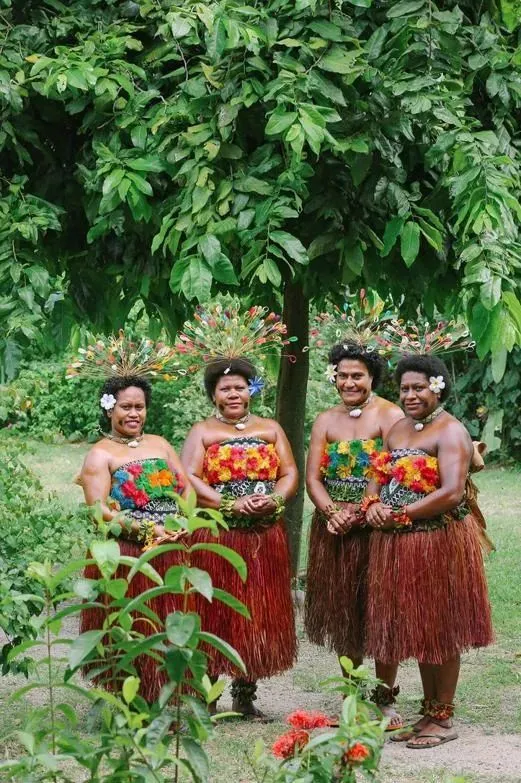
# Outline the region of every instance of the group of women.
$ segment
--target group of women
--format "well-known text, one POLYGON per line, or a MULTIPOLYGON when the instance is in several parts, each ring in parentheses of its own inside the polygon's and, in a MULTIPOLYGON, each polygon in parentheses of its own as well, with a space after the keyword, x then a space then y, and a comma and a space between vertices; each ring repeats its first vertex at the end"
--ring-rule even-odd
MULTIPOLYGON (((305 627, 309 638, 360 664, 364 656, 374 657, 379 684, 371 697, 388 718, 390 729, 403 729, 405 722, 395 709, 398 663, 411 658, 418 660, 423 687, 421 717, 408 732, 400 731, 392 737, 412 748, 434 747, 457 737, 452 722, 461 651, 491 644, 492 631, 481 549, 481 528, 467 503, 466 486, 474 449, 465 427, 441 406, 450 392, 450 375, 440 358, 424 355, 403 356, 395 370, 401 407, 375 394, 384 367, 381 357, 362 344, 350 340, 331 347, 330 356, 340 403, 318 416, 312 430, 306 474, 307 491, 316 509, 312 524, 305 604, 305 627)), ((168 540, 162 522, 175 511, 173 492, 185 495, 193 487, 200 507, 220 509, 229 525, 218 540, 239 552, 247 562, 248 576, 244 584, 229 565, 206 551, 192 564, 209 571, 215 585, 231 592, 250 609, 249 621, 223 604, 198 602, 202 628, 217 634, 237 649, 247 667, 247 678, 219 653, 209 657, 209 676, 232 675, 233 709, 247 716, 263 716, 254 705, 256 681, 292 668, 297 650, 291 591, 290 557, 283 519, 285 504, 297 491, 298 477, 289 442, 278 423, 250 412, 250 392, 256 369, 245 357, 212 360, 205 369, 205 388, 215 412, 191 428, 179 458, 163 438, 143 432, 151 392, 149 382, 141 377, 108 378, 101 392, 111 431, 90 450, 81 473, 87 503, 101 502, 107 521, 123 510, 131 525, 126 524, 119 542, 123 553, 138 556, 144 543, 168 540)), ((165 676, 159 668, 149 663, 140 671, 142 692, 149 700, 157 697, 165 676)), ((96 626, 100 619, 92 609, 83 612, 83 631, 96 626)), ((174 595, 154 608, 164 616, 175 609, 174 595)), ((129 586, 134 593, 144 589, 147 580, 139 575, 129 586)), ((154 564, 163 574, 172 562, 161 554, 154 564)), ((192 534, 199 541, 212 538, 206 528, 192 534)))

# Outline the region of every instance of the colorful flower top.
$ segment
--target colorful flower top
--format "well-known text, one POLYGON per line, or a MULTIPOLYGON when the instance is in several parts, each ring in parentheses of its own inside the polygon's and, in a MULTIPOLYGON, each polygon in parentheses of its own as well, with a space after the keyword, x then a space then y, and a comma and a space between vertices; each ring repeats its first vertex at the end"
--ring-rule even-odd
POLYGON ((203 468, 204 481, 221 493, 225 492, 238 497, 253 493, 262 494, 271 494, 279 473, 280 461, 274 444, 268 443, 261 439, 249 437, 239 437, 212 444, 206 451, 203 468))
POLYGON ((382 441, 379 437, 375 439, 361 439, 349 441, 334 441, 326 445, 320 464, 320 471, 323 477, 324 484, 332 500, 340 502, 360 502, 368 482, 372 475, 372 461, 382 448, 382 441))
MULTIPOLYGON (((390 452, 382 452, 373 456, 372 463, 375 477, 382 486, 380 497, 382 502, 397 508, 413 503, 431 493, 440 487, 440 479, 437 458, 420 449, 395 449, 390 452)), ((443 526, 453 520, 462 518, 469 512, 464 499, 456 508, 447 513, 433 519, 425 520, 414 520, 412 528, 400 528, 397 532, 401 532, 436 529, 443 526)))
POLYGON ((134 519, 150 519, 159 524, 163 523, 166 516, 177 513, 177 506, 174 495, 183 493, 184 487, 182 478, 170 468, 166 460, 159 458, 150 458, 126 463, 112 473, 111 498, 118 503, 121 509, 134 519))

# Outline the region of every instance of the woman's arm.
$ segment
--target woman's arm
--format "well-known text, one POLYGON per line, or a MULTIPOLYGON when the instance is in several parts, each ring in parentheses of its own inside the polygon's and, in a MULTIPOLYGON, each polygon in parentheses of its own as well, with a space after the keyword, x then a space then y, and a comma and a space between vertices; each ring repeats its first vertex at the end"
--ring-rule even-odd
POLYGON ((313 425, 311 435, 306 466, 306 486, 308 495, 316 508, 323 512, 327 507, 332 505, 333 502, 324 485, 320 468, 321 462, 327 443, 326 435, 327 429, 327 420, 323 414, 318 416, 313 425))
POLYGON ((290 444, 284 431, 280 425, 276 423, 276 442, 275 446, 280 461, 279 474, 275 487, 274 494, 282 495, 286 501, 296 494, 298 486, 298 471, 295 462, 290 444))
POLYGON ((196 492, 199 505, 203 507, 218 509, 221 501, 221 495, 203 480, 203 470, 205 454, 205 448, 203 439, 204 425, 200 424, 196 424, 190 430, 181 451, 180 459, 190 483, 196 492))

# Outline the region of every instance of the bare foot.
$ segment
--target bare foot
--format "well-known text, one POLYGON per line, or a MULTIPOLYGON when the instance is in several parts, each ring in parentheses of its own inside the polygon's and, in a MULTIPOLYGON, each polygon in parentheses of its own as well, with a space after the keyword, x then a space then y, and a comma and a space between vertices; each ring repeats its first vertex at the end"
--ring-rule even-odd
POLYGON ((403 720, 401 716, 397 710, 391 705, 386 706, 380 706, 379 708, 383 716, 389 719, 389 722, 386 728, 386 731, 392 731, 397 730, 401 728, 405 725, 403 720))
POLYGON ((411 740, 407 742, 407 748, 424 749, 436 747, 452 740, 457 739, 458 735, 454 728, 451 720, 441 721, 440 722, 430 719, 420 732, 414 736, 411 740))

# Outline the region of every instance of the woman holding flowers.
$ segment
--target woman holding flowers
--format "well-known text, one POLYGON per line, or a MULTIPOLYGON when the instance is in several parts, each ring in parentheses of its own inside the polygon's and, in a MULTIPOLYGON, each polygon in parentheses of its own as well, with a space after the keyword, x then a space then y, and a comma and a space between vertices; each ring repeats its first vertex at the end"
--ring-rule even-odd
MULTIPOLYGON (((404 416, 398 406, 374 394, 382 375, 383 361, 375 349, 351 340, 347 340, 330 349, 328 370, 340 397, 339 404, 319 415, 313 426, 309 448, 306 477, 308 493, 316 508, 311 533, 305 611, 305 627, 310 640, 317 644, 327 645, 340 656, 348 656, 357 667, 362 663, 365 647, 365 622, 369 532, 359 508, 371 473, 371 461, 381 449, 383 441, 394 424, 404 416)), ((397 691, 394 687, 397 665, 389 658, 385 664, 377 661, 376 674, 387 685, 376 688, 373 698, 390 719, 390 728, 401 726, 401 719, 392 706, 397 691)))
MULTIPOLYGON (((205 389, 215 408, 214 415, 192 426, 182 451, 182 460, 202 507, 221 510, 229 527, 219 538, 219 542, 237 551, 246 561, 248 572, 245 584, 230 565, 208 552, 201 552, 197 565, 209 572, 216 587, 225 589, 243 602, 250 612, 250 620, 220 602, 198 606, 203 630, 215 633, 234 647, 243 659, 248 673, 247 679, 223 656, 216 654, 209 662, 209 673, 213 676, 228 674, 235 678, 232 684, 233 709, 247 717, 265 717, 254 707, 256 680, 278 674, 292 667, 296 658, 296 641, 290 584, 290 557, 283 516, 286 501, 295 494, 298 480, 297 471, 289 443, 281 427, 273 420, 254 415, 250 410, 250 398, 262 385, 251 362, 243 357, 229 358, 215 357, 207 364, 204 376, 205 389)), ((195 533, 201 541, 212 540, 206 529, 195 533)))
POLYGON ((474 447, 466 428, 441 406, 451 390, 449 374, 444 362, 432 355, 407 355, 398 362, 395 375, 406 417, 395 424, 386 438, 386 451, 373 458, 377 481, 370 483, 364 502, 367 522, 374 528, 370 542, 366 645, 368 654, 388 663, 414 658, 418 660, 423 686, 422 716, 410 734, 396 738, 406 740, 409 748, 431 748, 457 738, 452 723, 454 696, 459 674, 461 651, 489 645, 493 638, 480 541, 482 532, 475 516, 470 511, 466 495, 466 485, 474 447))

